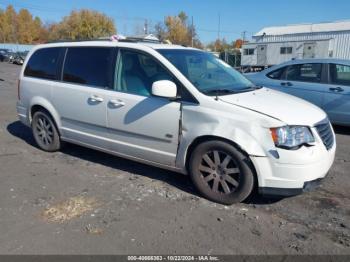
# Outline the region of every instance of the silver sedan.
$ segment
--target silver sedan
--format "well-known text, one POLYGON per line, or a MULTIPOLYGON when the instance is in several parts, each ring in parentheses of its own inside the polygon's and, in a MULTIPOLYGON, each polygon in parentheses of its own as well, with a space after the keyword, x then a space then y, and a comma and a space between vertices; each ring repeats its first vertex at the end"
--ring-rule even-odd
POLYGON ((323 109, 327 113, 331 123, 350 126, 350 60, 328 59, 309 59, 307 60, 293 60, 267 69, 258 73, 251 73, 244 75, 256 85, 264 86, 296 96, 311 102, 323 109))

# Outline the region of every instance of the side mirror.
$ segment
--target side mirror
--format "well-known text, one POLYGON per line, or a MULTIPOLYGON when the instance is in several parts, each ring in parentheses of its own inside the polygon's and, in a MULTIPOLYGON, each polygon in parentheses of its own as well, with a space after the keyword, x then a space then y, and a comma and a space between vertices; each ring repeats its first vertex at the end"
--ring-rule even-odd
POLYGON ((167 80, 159 80, 161 81, 157 81, 152 84, 152 95, 160 97, 169 98, 175 98, 177 94, 177 89, 176 84, 171 81, 167 80))

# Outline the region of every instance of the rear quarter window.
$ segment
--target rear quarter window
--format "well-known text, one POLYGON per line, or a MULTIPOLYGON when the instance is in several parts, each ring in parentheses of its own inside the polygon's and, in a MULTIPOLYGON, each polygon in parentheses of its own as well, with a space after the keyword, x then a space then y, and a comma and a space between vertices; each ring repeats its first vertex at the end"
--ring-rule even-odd
POLYGON ((24 76, 32 77, 51 80, 58 80, 57 74, 58 64, 59 55, 62 48, 44 48, 38 50, 33 53, 29 60, 27 64, 24 72, 24 76))

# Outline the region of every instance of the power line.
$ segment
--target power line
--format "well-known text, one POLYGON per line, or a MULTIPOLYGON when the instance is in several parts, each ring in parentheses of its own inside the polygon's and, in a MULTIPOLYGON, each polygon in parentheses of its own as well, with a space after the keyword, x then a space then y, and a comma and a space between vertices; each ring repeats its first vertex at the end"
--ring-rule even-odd
POLYGON ((0 5, 2 5, 6 7, 9 5, 11 5, 15 7, 28 9, 31 10, 39 11, 44 12, 62 12, 71 11, 71 9, 52 8, 49 8, 40 6, 24 4, 20 4, 11 2, 8 2, 0 1, 0 5))

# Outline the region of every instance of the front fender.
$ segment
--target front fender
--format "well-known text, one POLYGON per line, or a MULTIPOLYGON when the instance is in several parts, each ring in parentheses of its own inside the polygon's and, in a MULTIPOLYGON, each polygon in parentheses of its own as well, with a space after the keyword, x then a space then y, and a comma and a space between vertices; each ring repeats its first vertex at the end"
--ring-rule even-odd
POLYGON ((269 131, 264 132, 260 122, 249 121, 245 118, 238 117, 234 119, 222 116, 220 118, 215 115, 209 114, 206 112, 198 112, 198 110, 187 110, 183 109, 182 127, 180 140, 176 163, 176 166, 180 168, 186 169, 186 162, 189 148, 195 140, 202 138, 209 137, 212 139, 215 138, 232 142, 242 149, 245 152, 249 155, 262 157, 266 157, 266 151, 260 141, 269 141, 269 131))

